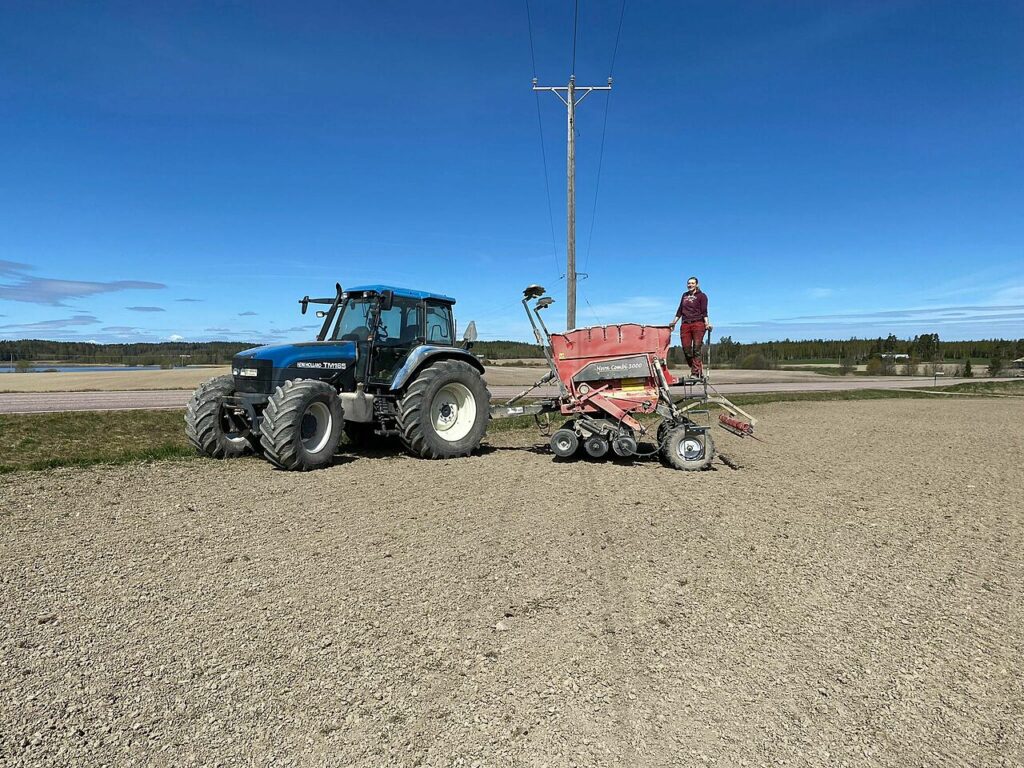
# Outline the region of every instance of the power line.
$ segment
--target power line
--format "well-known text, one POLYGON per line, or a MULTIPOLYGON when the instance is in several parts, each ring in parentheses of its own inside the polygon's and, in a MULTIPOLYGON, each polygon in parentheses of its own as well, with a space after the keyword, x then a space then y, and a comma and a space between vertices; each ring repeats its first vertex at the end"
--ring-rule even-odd
POLYGON ((574 75, 575 71, 577 39, 579 12, 579 0, 575 0, 575 4, 573 33, 572 60, 569 74, 574 75))
POLYGON ((536 77, 537 71, 535 59, 533 35, 532 32, 532 22, 529 3, 529 0, 525 0, 526 10, 528 25, 530 45, 531 61, 533 73, 533 76, 536 77))
MULTIPOLYGON (((607 98, 600 146, 591 223, 588 238, 587 251, 584 263, 584 273, 588 269, 597 209, 606 133, 611 94, 610 92, 607 98)), ((609 79, 613 75, 618 46, 620 41, 626 4, 626 0, 622 0, 620 15, 609 71, 609 79)))
MULTIPOLYGON (((547 162, 546 157, 541 109, 539 99, 539 92, 535 94, 539 133, 546 194, 548 206, 550 231, 553 246, 552 255, 556 274, 560 280, 562 276, 557 251, 557 240, 555 234, 553 211, 547 162)), ((534 80, 536 80, 537 74, 534 43, 532 31, 532 20, 530 11, 529 0, 525 0, 529 34, 531 59, 534 80)))
POLYGON ((609 71, 609 76, 612 76, 614 72, 614 67, 622 29, 626 4, 626 0, 622 0, 619 23, 610 66, 609 71))
POLYGON ((606 105, 603 123, 602 133, 597 170, 591 221, 588 238, 586 256, 584 262, 584 273, 588 269, 593 235, 596 219, 596 211, 597 209, 604 149, 611 93, 609 92, 606 101, 606 105))

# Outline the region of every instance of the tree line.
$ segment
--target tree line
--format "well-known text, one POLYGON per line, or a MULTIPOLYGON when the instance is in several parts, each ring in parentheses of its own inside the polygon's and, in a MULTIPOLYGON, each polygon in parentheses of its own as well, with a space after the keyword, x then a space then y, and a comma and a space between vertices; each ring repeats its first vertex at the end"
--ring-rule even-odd
MULTIPOLYGON (((746 343, 736 342, 728 335, 714 341, 713 354, 714 363, 747 367, 770 367, 795 361, 831 361, 852 366, 889 355, 906 354, 915 362, 934 362, 992 358, 1008 361, 1024 356, 1024 340, 989 339, 965 341, 942 341, 937 334, 924 334, 903 340, 891 334, 886 337, 870 338, 791 340, 746 343)), ((0 340, 0 364, 23 361, 77 364, 140 365, 225 365, 237 352, 257 345, 250 343, 225 341, 99 344, 73 341, 30 340, 0 340)), ((524 341, 476 341, 472 351, 489 359, 541 358, 543 354, 539 345, 524 341)), ((676 363, 684 360, 680 347, 670 349, 670 361, 676 363)))
POLYGON ((924 363, 976 359, 992 359, 1011 360, 1024 356, 1024 340, 987 339, 963 341, 941 341, 937 332, 902 339, 893 334, 884 337, 870 338, 790 340, 750 343, 734 342, 729 335, 715 341, 714 354, 718 362, 739 365, 752 356, 761 356, 770 366, 795 361, 833 361, 838 363, 863 364, 874 358, 906 354, 912 361, 924 363))
POLYGON ((99 344, 83 342, 32 340, 0 340, 0 365, 24 362, 49 362, 65 364, 148 365, 218 365, 230 363, 232 357, 240 351, 255 346, 251 343, 225 342, 176 342, 99 344))

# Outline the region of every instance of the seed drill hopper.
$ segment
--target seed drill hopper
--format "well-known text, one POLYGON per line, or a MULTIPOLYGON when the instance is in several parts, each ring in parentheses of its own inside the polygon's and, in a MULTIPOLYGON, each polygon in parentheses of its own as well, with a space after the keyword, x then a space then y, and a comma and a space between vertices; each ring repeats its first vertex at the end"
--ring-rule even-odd
POLYGON ((549 333, 540 313, 554 302, 540 286, 532 285, 524 291, 523 305, 550 369, 542 379, 504 404, 491 406, 491 416, 497 418, 526 414, 559 413, 568 420, 551 435, 550 446, 556 455, 565 459, 577 454, 581 445, 586 454, 597 459, 611 452, 620 457, 658 454, 665 465, 684 470, 697 470, 709 467, 715 456, 711 427, 710 407, 720 407, 719 426, 740 437, 753 436, 755 419, 713 389, 706 379, 676 379, 668 369, 667 360, 671 337, 671 327, 627 323, 580 328, 562 333, 549 333), (554 383, 559 389, 558 397, 524 402, 536 388, 554 383), (674 400, 669 386, 683 387, 683 396, 674 400), (657 446, 641 443, 642 437, 652 436, 657 446))

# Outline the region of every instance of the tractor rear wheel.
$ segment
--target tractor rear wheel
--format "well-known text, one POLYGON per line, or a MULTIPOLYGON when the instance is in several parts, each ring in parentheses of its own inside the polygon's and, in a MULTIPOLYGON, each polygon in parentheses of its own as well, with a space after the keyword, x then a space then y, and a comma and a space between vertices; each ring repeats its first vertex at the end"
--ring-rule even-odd
POLYGON ((253 452, 250 431, 236 422, 231 411, 224 406, 224 400, 234 394, 235 390, 233 377, 228 374, 209 379, 196 389, 186 408, 185 417, 187 439, 200 452, 215 459, 236 458, 253 452))
POLYGON ((693 471, 706 469, 712 463, 715 453, 714 443, 711 435, 706 432, 690 431, 686 425, 680 425, 669 429, 666 435, 661 454, 662 461, 665 465, 676 469, 693 471))
POLYGON ((469 455, 478 448, 485 434, 489 417, 489 393, 478 371, 467 363, 454 360, 442 360, 425 367, 408 387, 398 403, 397 420, 402 443, 412 455, 430 459, 442 459, 469 455))
POLYGON ((275 390, 264 410, 261 425, 261 443, 267 460, 281 469, 305 471, 329 466, 340 442, 344 423, 342 404, 334 389, 325 382, 313 380, 289 380, 275 390))

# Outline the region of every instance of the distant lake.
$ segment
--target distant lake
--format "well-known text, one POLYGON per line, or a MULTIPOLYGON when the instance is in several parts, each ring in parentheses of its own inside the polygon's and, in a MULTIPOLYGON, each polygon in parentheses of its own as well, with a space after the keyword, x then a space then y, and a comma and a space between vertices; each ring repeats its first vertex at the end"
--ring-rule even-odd
MULTIPOLYGON (((47 371, 88 373, 93 372, 131 371, 158 370, 162 369, 159 365, 117 366, 105 366, 101 365, 91 366, 85 366, 81 365, 73 366, 44 365, 30 367, 29 372, 43 372, 47 371)), ((6 366, 0 366, 0 373, 16 373, 15 367, 8 365, 6 366)))

